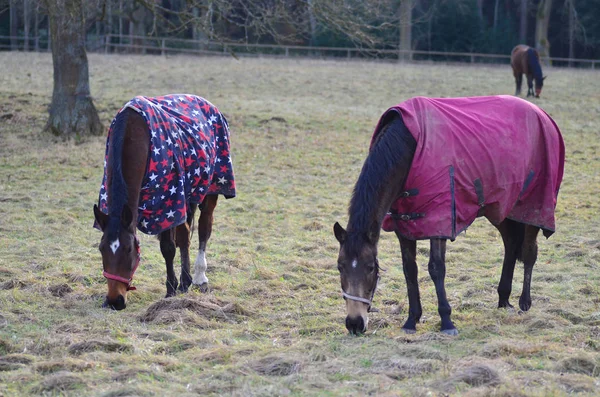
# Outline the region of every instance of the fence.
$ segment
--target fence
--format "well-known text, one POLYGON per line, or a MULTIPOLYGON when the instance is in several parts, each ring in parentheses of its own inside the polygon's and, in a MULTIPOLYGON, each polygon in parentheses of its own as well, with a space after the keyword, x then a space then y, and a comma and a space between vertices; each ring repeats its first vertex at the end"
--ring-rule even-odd
MULTIPOLYGON (((157 54, 164 55, 177 53, 203 55, 215 55, 232 54, 236 56, 263 56, 286 57, 330 58, 341 59, 370 59, 422 61, 468 63, 498 63, 507 64, 510 60, 510 55, 461 52, 425 51, 414 50, 408 51, 396 49, 347 48, 341 47, 313 47, 294 45, 259 44, 184 39, 165 37, 154 37, 110 34, 103 36, 88 36, 86 47, 89 52, 157 54)), ((555 66, 581 67, 595 69, 600 60, 552 57, 545 59, 555 66)), ((0 50, 5 49, 21 50, 25 48, 25 39, 21 37, 0 36, 0 50)), ((50 44, 48 38, 30 37, 28 43, 30 49, 38 51, 48 51, 50 44)))

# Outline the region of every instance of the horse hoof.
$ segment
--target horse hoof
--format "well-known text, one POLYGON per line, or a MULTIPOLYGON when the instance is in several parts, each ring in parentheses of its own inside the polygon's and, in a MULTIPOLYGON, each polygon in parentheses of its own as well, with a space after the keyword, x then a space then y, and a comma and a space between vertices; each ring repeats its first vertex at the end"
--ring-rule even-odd
POLYGON ((180 285, 178 289, 179 292, 183 293, 187 293, 189 288, 189 286, 180 285))
POLYGON ((402 328, 403 331, 407 334, 414 334, 416 333, 416 329, 402 328))
POLYGON ((201 284, 193 284, 194 287, 199 289, 201 293, 207 293, 209 291, 208 284, 209 283, 203 283, 201 284))
POLYGON ((452 329, 441 330, 441 333, 451 336, 457 336, 458 334, 458 330, 456 328, 452 328, 452 329))

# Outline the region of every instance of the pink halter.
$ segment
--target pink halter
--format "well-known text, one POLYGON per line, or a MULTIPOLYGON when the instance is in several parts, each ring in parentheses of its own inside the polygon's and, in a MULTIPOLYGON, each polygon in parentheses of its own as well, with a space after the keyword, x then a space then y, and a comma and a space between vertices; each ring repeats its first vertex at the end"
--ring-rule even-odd
POLYGON ((133 276, 139 265, 140 261, 140 245, 137 236, 134 236, 135 240, 135 246, 137 253, 137 259, 130 276, 128 279, 126 278, 103 271, 103 275, 105 278, 121 282, 127 285, 127 291, 136 290, 136 287, 131 285, 132 280, 133 276))

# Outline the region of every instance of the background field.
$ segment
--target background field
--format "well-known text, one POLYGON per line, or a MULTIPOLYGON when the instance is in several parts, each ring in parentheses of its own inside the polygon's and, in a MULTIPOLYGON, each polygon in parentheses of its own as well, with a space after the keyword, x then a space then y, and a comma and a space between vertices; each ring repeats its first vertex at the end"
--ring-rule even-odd
MULTIPOLYGON (((125 312, 100 309, 105 289, 97 243, 101 234, 92 229, 92 210, 101 180, 105 137, 92 138, 82 142, 63 142, 42 133, 52 89, 51 55, 2 53, 0 62, 0 395, 60 394, 105 396, 222 394, 245 395, 534 395, 595 394, 600 388, 600 175, 600 74, 590 71, 549 69, 542 99, 535 100, 561 127, 566 144, 567 163, 557 211, 557 232, 549 241, 540 237, 539 255, 532 282, 533 308, 526 314, 495 309, 503 243, 494 227, 480 219, 448 248, 447 290, 460 336, 453 338, 440 336, 434 288, 427 272, 428 243, 418 243, 423 318, 416 335, 405 335, 401 329, 408 307, 397 239, 384 233, 380 245, 380 263, 384 269, 368 334, 362 337, 348 337, 344 325, 345 312, 335 263, 338 245, 330 229, 336 220, 345 225, 347 204, 379 115, 391 105, 415 95, 444 96, 512 94, 515 86, 509 68, 294 60, 121 56, 90 55, 92 93, 106 127, 121 105, 137 94, 195 93, 215 103, 230 120, 238 194, 234 200, 220 200, 208 252, 211 292, 205 295, 195 291, 170 299, 171 311, 151 305, 164 299, 165 268, 156 239, 142 234, 142 262, 125 312)), ((522 264, 517 265, 512 301, 517 304, 522 282, 522 264)))

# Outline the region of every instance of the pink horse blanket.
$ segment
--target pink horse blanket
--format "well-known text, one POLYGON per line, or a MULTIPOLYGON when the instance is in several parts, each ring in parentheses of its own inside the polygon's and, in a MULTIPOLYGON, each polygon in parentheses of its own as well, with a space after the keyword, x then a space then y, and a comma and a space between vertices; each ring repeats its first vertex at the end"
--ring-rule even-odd
POLYGON ((372 142, 381 129, 382 121, 389 112, 398 112, 417 143, 413 161, 405 181, 402 195, 394 202, 381 225, 385 231, 397 231, 408 239, 448 238, 452 240, 479 216, 486 216, 495 226, 507 218, 542 228, 547 238, 555 231, 554 213, 564 168, 564 144, 558 127, 548 114, 536 106, 522 99, 510 96, 489 96, 461 98, 433 98, 417 97, 398 104, 385 112, 376 128, 372 142))

